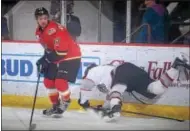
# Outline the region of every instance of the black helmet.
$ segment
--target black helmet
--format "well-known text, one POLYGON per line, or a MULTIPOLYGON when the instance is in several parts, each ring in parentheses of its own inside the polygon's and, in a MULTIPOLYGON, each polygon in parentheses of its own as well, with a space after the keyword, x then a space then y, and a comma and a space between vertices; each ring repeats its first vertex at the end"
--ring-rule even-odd
POLYGON ((37 8, 35 11, 35 18, 37 18, 39 16, 44 15, 48 15, 49 16, 48 10, 43 7, 39 7, 41 8, 37 8))

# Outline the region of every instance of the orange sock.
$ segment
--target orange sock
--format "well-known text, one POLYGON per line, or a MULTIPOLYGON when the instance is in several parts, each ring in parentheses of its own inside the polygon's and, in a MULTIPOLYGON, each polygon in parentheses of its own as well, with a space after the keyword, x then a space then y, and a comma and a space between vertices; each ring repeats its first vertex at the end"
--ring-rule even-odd
POLYGON ((54 94, 49 94, 49 98, 52 104, 57 104, 58 103, 59 93, 58 92, 54 94))
POLYGON ((69 101, 70 99, 71 92, 68 90, 67 91, 61 92, 59 91, 60 96, 63 101, 69 101))
POLYGON ((56 79, 55 82, 55 86, 59 93, 60 97, 62 100, 63 101, 69 101, 70 99, 70 95, 71 93, 69 89, 68 81, 63 79, 56 79))
POLYGON ((48 95, 50 100, 52 104, 57 104, 58 102, 59 94, 56 88, 50 88, 52 89, 47 89, 48 95))

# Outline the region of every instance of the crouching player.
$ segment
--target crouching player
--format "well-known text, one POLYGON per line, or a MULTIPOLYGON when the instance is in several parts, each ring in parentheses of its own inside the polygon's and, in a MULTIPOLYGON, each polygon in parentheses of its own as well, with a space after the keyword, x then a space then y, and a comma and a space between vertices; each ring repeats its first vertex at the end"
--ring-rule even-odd
MULTIPOLYGON (((147 72, 131 63, 124 63, 116 67, 109 65, 103 65, 97 66, 93 64, 86 69, 84 78, 82 82, 81 91, 81 96, 78 101, 78 102, 83 108, 88 109, 90 106, 89 99, 87 94, 95 87, 99 89, 99 90, 107 95, 104 105, 100 108, 104 110, 104 111, 102 115, 103 118, 108 118, 112 119, 116 118, 121 115, 120 114, 122 105, 122 101, 123 93, 126 92, 136 92, 142 96, 150 100, 159 98, 167 89, 170 84, 172 84, 172 82, 178 78, 179 74, 179 70, 182 66, 182 68, 186 68, 190 70, 190 66, 188 62, 187 64, 187 59, 183 59, 176 58, 172 65, 172 66, 166 73, 162 74, 161 78, 158 80, 154 80, 150 78, 148 73, 147 72)), ((137 97, 134 98, 138 99, 137 97)))
POLYGON ((78 71, 80 67, 81 57, 80 47, 73 41, 66 28, 57 23, 53 21, 49 20, 49 14, 46 8, 41 7, 43 8, 37 8, 35 12, 35 16, 38 26, 36 30, 36 37, 37 35, 39 41, 44 48, 44 54, 37 62, 38 71, 44 74, 44 84, 47 90, 50 101, 51 101, 52 107, 43 111, 43 114, 47 116, 55 116, 55 117, 59 116, 68 108, 70 101, 70 94, 71 94, 69 89, 68 82, 70 82, 74 83, 76 79, 78 71))

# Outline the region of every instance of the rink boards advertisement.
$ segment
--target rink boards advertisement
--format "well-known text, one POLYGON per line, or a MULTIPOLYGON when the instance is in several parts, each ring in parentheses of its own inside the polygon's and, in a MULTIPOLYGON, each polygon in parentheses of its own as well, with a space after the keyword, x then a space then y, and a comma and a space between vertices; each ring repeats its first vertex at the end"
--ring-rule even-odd
MULTIPOLYGON (((151 77, 156 80, 160 78, 161 74, 167 71, 171 66, 174 59, 181 54, 189 56, 189 47, 185 46, 172 46, 168 47, 164 46, 149 46, 131 45, 133 44, 125 45, 116 45, 102 44, 104 45, 96 44, 80 44, 82 55, 82 59, 80 68, 77 76, 77 80, 75 84, 70 83, 70 87, 72 94, 72 98, 78 98, 79 94, 80 83, 85 70, 88 65, 92 63, 96 63, 97 65, 104 64, 110 64, 110 63, 115 65, 120 64, 123 62, 130 62, 135 64, 147 71, 151 77)), ((1 59, 2 67, 2 92, 4 96, 17 96, 21 98, 25 96, 31 97, 34 96, 37 78, 37 73, 36 62, 43 54, 43 49, 39 43, 33 42, 12 42, 2 42, 2 61, 1 59)), ((170 86, 168 90, 157 102, 158 105, 165 105, 176 106, 189 107, 189 90, 190 86, 189 82, 190 78, 190 74, 189 71, 182 69, 180 75, 182 76, 177 80, 170 86)), ((101 93, 96 89, 95 89, 89 94, 92 99, 97 100, 103 100, 105 97, 105 95, 101 93)), ((43 85, 43 77, 41 77, 39 89, 38 93, 38 97, 47 97, 46 91, 43 85)), ((123 99, 127 102, 140 104, 137 101, 130 97, 128 93, 126 93, 123 99)))

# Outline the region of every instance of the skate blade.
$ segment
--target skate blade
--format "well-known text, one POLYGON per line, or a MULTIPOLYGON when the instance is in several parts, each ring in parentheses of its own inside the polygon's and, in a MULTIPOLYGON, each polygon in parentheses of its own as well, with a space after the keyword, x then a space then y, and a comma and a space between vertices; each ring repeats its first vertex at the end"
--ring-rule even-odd
POLYGON ((122 115, 118 112, 113 114, 113 117, 109 118, 111 117, 107 116, 101 117, 103 116, 103 112, 102 111, 98 111, 98 112, 92 109, 87 109, 88 114, 97 120, 100 121, 100 120, 107 123, 110 122, 114 122, 118 120, 120 117, 122 115))
POLYGON ((105 116, 101 119, 105 122, 114 122, 118 120, 120 118, 121 114, 118 112, 116 113, 115 114, 114 112, 113 117, 105 116))
POLYGON ((64 116, 61 114, 52 114, 52 118, 62 118, 64 116))
POLYGON ((102 120, 102 112, 100 111, 98 112, 92 109, 88 109, 86 110, 88 114, 92 117, 97 120, 102 120))
POLYGON ((29 128, 29 131, 35 130, 36 128, 36 124, 31 124, 29 128))
POLYGON ((61 114, 57 114, 45 115, 43 114, 42 116, 46 118, 62 118, 64 116, 61 114))

